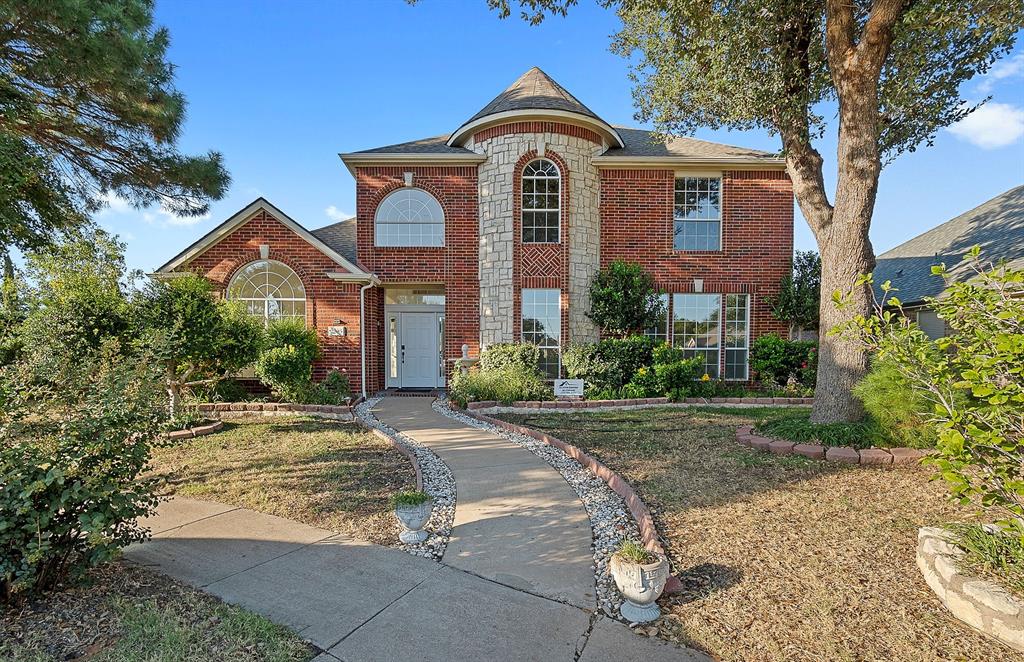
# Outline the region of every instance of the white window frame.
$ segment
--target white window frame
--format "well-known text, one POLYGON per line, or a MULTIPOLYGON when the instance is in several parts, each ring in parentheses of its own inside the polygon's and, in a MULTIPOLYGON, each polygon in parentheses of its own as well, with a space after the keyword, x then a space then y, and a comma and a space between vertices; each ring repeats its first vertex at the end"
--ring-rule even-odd
MULTIPOLYGON (((724 358, 722 363, 723 379, 727 381, 745 382, 749 380, 750 342, 751 310, 751 296, 747 293, 732 293, 724 295, 723 303, 723 318, 722 328, 723 340, 721 344, 724 358), (729 340, 728 328, 730 324, 729 317, 729 297, 743 297, 745 301, 744 308, 745 312, 744 325, 743 345, 729 347, 729 340), (740 350, 745 351, 744 372, 742 377, 727 377, 729 350, 735 351, 740 350)), ((732 308, 738 310, 738 306, 732 308)))
MULTIPOLYGON (((557 163, 550 159, 539 157, 533 159, 523 166, 520 179, 520 237, 521 243, 540 244, 561 244, 561 235, 562 224, 561 205, 563 188, 562 173, 557 163), (557 228, 557 239, 553 241, 526 240, 524 235, 527 227, 525 221, 527 213, 552 213, 556 213, 558 221, 557 228), (556 181, 558 185, 558 196, 556 208, 526 208, 525 201, 527 195, 536 195, 536 193, 527 194, 524 189, 526 180, 537 181, 556 181), (526 168, 540 160, 550 164, 558 174, 554 177, 547 175, 540 176, 534 175, 526 175, 526 168)), ((536 225, 532 226, 536 233, 536 225)))
MULTIPOLYGON (((300 277, 290 266, 277 260, 267 259, 258 259, 245 264, 234 273, 225 291, 225 298, 232 301, 244 302, 248 312, 254 316, 259 317, 254 311, 251 304, 258 303, 263 303, 263 311, 262 318, 267 326, 271 321, 281 319, 301 319, 304 325, 306 321, 306 304, 307 298, 305 288, 300 277), (252 276, 246 274, 246 270, 258 264, 282 266, 289 274, 283 282, 287 283, 294 277, 294 283, 289 283, 289 287, 293 296, 264 296, 260 297, 252 296, 238 296, 232 291, 240 286, 243 279, 258 289, 261 285, 266 289, 268 295, 271 286, 269 277, 270 269, 263 269, 268 275, 262 284, 257 285, 252 276), (282 315, 272 315, 270 309, 271 301, 288 302, 294 304, 301 303, 301 315, 294 314, 282 315), (301 292, 301 296, 294 296, 296 289, 301 292)), ((280 291, 280 286, 276 286, 275 290, 280 291)))
MULTIPOLYGON (((722 375, 722 363, 723 299, 721 293, 674 293, 672 304, 672 346, 681 346, 686 356, 693 356, 700 354, 708 355, 713 352, 716 358, 716 368, 714 374, 707 370, 709 362, 705 357, 705 371, 712 379, 720 379, 722 375), (675 328, 677 321, 682 322, 687 321, 676 317, 688 309, 684 302, 686 297, 698 297, 702 298, 713 297, 717 298, 718 328, 715 337, 717 343, 715 347, 690 347, 684 346, 689 337, 696 339, 698 335, 688 336, 686 333, 678 333, 675 328)), ((703 337, 709 334, 698 334, 703 337)), ((705 306, 709 311, 713 308, 705 306)))
POLYGON ((658 294, 659 301, 664 305, 664 316, 662 321, 665 325, 665 330, 664 334, 658 333, 655 327, 650 327, 644 330, 644 335, 648 337, 661 340, 669 343, 672 336, 671 330, 672 326, 672 320, 670 306, 671 297, 669 293, 662 292, 658 294))
MULTIPOLYGON (((558 379, 561 374, 561 339, 562 329, 561 290, 550 288, 523 288, 520 293, 520 337, 523 342, 534 342, 527 339, 525 324, 527 317, 527 293, 544 293, 550 296, 553 292, 556 303, 554 320, 558 324, 554 334, 550 334, 555 338, 556 345, 536 345, 542 350, 555 350, 557 358, 557 373, 553 378, 545 372, 545 378, 549 380, 558 379)), ((550 302, 544 302, 545 309, 550 307, 550 302)), ((530 318, 539 319, 535 314, 530 318)), ((543 319, 549 319, 546 315, 543 319)))
POLYGON ((374 243, 376 247, 393 248, 439 248, 445 246, 445 219, 443 207, 435 197, 424 189, 412 187, 400 188, 385 196, 378 205, 374 218, 374 243), (411 194, 421 195, 423 199, 416 200, 410 199, 411 194), (402 239, 403 230, 408 230, 409 239, 402 239), (417 240, 412 239, 412 229, 417 229, 417 240), (431 230, 427 235, 422 231, 425 226, 430 226, 431 230), (408 202, 403 210, 402 204, 408 202), (418 205, 414 210, 413 203, 418 205), (436 232, 439 226, 441 233, 436 232), (398 199, 405 196, 405 200, 398 199))
POLYGON ((724 197, 723 178, 721 173, 676 172, 673 187, 673 220, 672 231, 673 251, 680 252, 711 253, 723 251, 724 203, 724 197), (676 218, 676 195, 681 192, 685 194, 689 190, 685 188, 680 192, 679 183, 688 179, 718 180, 718 218, 697 219, 676 218), (717 223, 718 228, 717 237, 717 248, 685 248, 685 234, 681 237, 682 247, 676 247, 676 240, 677 234, 676 229, 678 224, 687 222, 704 223, 717 223))

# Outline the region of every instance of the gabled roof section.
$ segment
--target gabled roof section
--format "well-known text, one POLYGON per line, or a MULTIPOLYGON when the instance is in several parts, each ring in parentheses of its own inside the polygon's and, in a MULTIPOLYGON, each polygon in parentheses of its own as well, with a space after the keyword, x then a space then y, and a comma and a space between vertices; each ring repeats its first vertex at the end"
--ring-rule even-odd
POLYGON ((344 155, 349 156, 369 154, 475 154, 470 150, 462 147, 450 146, 446 143, 452 134, 445 134, 437 136, 354 152, 344 155))
POLYGON ((616 126, 624 142, 624 146, 610 148, 594 161, 599 163, 640 159, 675 160, 681 163, 688 161, 761 162, 767 165, 784 165, 784 160, 776 153, 701 140, 689 137, 675 137, 663 138, 653 131, 616 126))
POLYGON ((613 128, 538 67, 532 67, 454 132, 447 141, 448 146, 456 146, 475 131, 489 125, 519 117, 575 118, 598 129, 608 142, 614 145, 623 145, 622 139, 613 128))
MULTIPOLYGON (((969 278, 972 272, 961 266, 962 257, 975 245, 981 246, 981 258, 988 263, 1006 260, 1007 266, 1024 270, 1024 185, 1009 190, 970 210, 880 255, 873 273, 876 287, 887 280, 898 290, 895 294, 904 304, 917 304, 927 297, 937 297, 946 288, 943 279, 931 274, 931 266, 945 262, 953 279, 969 278)), ((876 296, 882 296, 880 291, 876 291, 876 296)))
POLYGON ((259 197, 202 237, 158 269, 155 274, 167 274, 190 262, 218 243, 236 229, 252 218, 258 212, 265 211, 294 232, 312 246, 327 256, 354 276, 372 278, 366 272, 293 219, 262 197, 259 197))
POLYGON ((311 233, 332 249, 354 264, 358 264, 357 253, 357 233, 356 218, 352 217, 324 227, 312 230, 311 233))

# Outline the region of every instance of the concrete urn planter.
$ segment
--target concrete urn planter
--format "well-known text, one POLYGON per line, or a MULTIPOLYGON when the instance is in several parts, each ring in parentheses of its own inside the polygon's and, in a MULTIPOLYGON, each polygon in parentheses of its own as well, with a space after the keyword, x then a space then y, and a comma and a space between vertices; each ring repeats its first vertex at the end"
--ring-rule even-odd
POLYGON ((661 613, 656 601, 663 591, 669 578, 669 567, 667 558, 662 556, 655 563, 641 564, 626 561, 616 553, 611 559, 609 566, 615 583, 625 600, 620 609, 621 615, 627 620, 640 623, 652 621, 658 618, 661 613))
POLYGON ((404 529, 399 536, 400 540, 405 543, 412 544, 423 542, 429 534, 422 530, 430 519, 433 507, 433 501, 429 500, 421 504, 414 506, 397 506, 394 513, 404 529))

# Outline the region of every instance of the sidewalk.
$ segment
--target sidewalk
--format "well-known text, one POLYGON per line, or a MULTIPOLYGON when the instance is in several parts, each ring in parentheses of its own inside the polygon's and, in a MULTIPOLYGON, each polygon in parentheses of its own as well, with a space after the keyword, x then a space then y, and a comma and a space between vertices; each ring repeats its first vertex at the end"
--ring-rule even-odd
POLYGON ((372 411, 379 420, 433 450, 450 467, 456 481, 457 501, 451 538, 443 559, 446 564, 521 590, 583 608, 594 609, 596 604, 590 520, 575 492, 548 463, 527 450, 503 438, 438 414, 431 407, 432 397, 386 397, 372 411))
POLYGON ((128 548, 124 554, 130 561, 147 566, 201 588, 229 602, 241 605, 291 628, 325 651, 316 662, 406 659, 448 661, 490 661, 517 660, 597 662, 607 660, 641 660, 659 662, 709 659, 701 654, 637 635, 621 624, 575 606, 524 592, 452 567, 287 520, 239 508, 181 498, 162 504, 157 515, 146 523, 155 535, 151 541, 128 548))

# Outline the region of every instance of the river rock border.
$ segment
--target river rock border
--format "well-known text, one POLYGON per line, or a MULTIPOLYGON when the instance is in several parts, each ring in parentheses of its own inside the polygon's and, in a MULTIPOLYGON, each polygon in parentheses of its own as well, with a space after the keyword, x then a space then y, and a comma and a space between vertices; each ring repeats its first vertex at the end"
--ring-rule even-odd
POLYGON ((504 405, 496 401, 483 401, 467 403, 467 410, 476 411, 482 410, 505 413, 517 410, 552 409, 561 410, 629 408, 636 408, 660 406, 724 405, 728 404, 748 406, 813 406, 814 398, 779 397, 724 397, 702 398, 690 397, 678 402, 672 402, 666 397, 651 398, 602 400, 517 401, 504 405))
POLYGON ((1020 652, 1024 652, 1024 601, 1017 598, 1000 586, 991 582, 963 575, 957 567, 957 560, 964 555, 963 551, 951 542, 948 531, 937 527, 924 527, 919 530, 916 562, 927 583, 943 604, 956 618, 978 630, 995 638, 1020 652))
POLYGON ((216 418, 225 418, 255 416, 287 416, 302 415, 333 420, 352 421, 354 417, 351 405, 312 405, 289 403, 261 402, 236 402, 234 403, 203 403, 198 405, 198 411, 208 416, 216 418))
POLYGON ((214 422, 181 430, 171 431, 165 434, 169 440, 175 441, 183 439, 198 437, 215 433, 223 428, 223 422, 218 420, 214 422))
POLYGON ((760 436, 754 433, 751 426, 740 426, 736 432, 737 442, 745 446, 779 455, 798 455, 812 459, 854 464, 887 466, 894 465, 916 465, 929 454, 926 450, 907 448, 876 448, 858 449, 846 446, 828 447, 817 444, 806 444, 760 436))
MULTIPOLYGON (((576 447, 541 432, 495 419, 475 411, 460 411, 453 408, 445 398, 441 397, 434 401, 433 407, 439 413, 476 428, 485 429, 525 448, 544 460, 560 473, 581 499, 590 519, 592 531, 595 580, 600 610, 609 617, 622 619, 618 609, 623 601, 609 572, 609 562, 619 542, 625 538, 638 538, 652 551, 664 555, 650 512, 626 481, 605 466, 576 447)), ((666 588, 666 594, 681 587, 673 576, 666 588)))
POLYGON ((430 449, 382 422, 371 411, 383 397, 373 397, 355 406, 353 411, 357 421, 370 429, 376 434, 391 441, 403 454, 410 458, 417 476, 417 487, 432 497, 434 505, 430 520, 425 528, 430 534, 422 543, 412 544, 398 542, 397 547, 413 555, 440 561, 450 538, 454 517, 457 496, 454 475, 445 462, 430 449))

